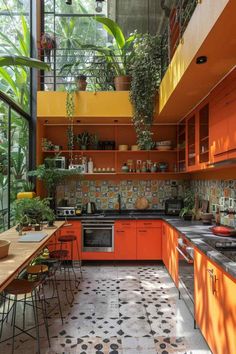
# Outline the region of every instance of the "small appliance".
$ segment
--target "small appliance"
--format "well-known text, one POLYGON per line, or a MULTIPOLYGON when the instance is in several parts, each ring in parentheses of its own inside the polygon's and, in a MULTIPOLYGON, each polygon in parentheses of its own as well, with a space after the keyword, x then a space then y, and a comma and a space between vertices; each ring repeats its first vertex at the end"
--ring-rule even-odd
POLYGON ((86 205, 86 213, 88 214, 92 214, 96 213, 97 209, 96 211, 96 206, 94 202, 88 202, 86 205))
MULTIPOLYGON (((66 169, 66 157, 64 156, 58 156, 54 158, 53 159, 53 164, 54 168, 61 169, 66 169)), ((46 158, 44 161, 44 163, 46 168, 51 168, 52 166, 52 160, 51 158, 49 163, 46 158)))
POLYGON ((180 212, 183 207, 183 200, 178 198, 170 198, 165 201, 165 214, 168 215, 179 215, 180 212))
POLYGON ((56 215, 60 217, 73 216, 77 215, 76 214, 76 208, 74 207, 57 207, 56 210, 56 215))

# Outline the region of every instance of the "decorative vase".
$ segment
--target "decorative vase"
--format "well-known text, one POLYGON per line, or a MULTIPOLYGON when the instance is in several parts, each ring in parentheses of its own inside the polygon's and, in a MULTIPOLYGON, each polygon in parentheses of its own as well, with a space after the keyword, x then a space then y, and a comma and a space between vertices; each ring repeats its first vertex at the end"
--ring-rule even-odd
POLYGON ((123 76, 118 76, 114 78, 114 82, 116 91, 129 91, 131 86, 131 76, 125 75, 123 76))

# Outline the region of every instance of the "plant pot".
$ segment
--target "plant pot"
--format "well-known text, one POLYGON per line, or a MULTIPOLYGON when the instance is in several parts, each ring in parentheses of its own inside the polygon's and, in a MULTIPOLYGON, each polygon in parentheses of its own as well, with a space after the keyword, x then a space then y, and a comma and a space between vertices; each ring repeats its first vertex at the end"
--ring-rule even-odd
POLYGON ((37 231, 41 231, 41 225, 40 224, 37 224, 34 226, 34 230, 37 231))
POLYGON ((50 227, 54 226, 54 220, 50 220, 52 221, 48 221, 48 226, 50 227))
POLYGON ((187 221, 191 221, 192 219, 192 214, 185 214, 183 217, 184 220, 187 221))
POLYGON ((125 76, 118 76, 114 78, 114 82, 116 91, 129 91, 131 86, 131 76, 123 75, 125 76))
POLYGON ((78 80, 77 85, 79 91, 85 91, 87 86, 87 81, 85 80, 78 80))
POLYGON ((80 148, 82 150, 87 150, 87 145, 81 145, 80 148))

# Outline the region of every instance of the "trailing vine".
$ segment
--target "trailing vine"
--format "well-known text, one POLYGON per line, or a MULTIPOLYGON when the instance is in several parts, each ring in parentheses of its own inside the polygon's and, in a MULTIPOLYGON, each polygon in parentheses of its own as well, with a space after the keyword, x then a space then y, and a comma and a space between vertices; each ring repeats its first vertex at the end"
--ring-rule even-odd
POLYGON ((133 106, 133 117, 132 119, 137 137, 137 143, 141 149, 151 149, 153 145, 151 127, 152 126, 155 112, 156 98, 157 89, 160 82, 160 40, 158 36, 152 36, 149 34, 145 34, 136 38, 134 48, 134 54, 132 62, 131 71, 132 78, 130 94, 130 100, 133 106))
POLYGON ((67 117, 70 119, 68 120, 73 120, 73 118, 75 111, 74 95, 74 91, 70 91, 72 90, 68 91, 67 90, 66 103, 66 111, 67 117))

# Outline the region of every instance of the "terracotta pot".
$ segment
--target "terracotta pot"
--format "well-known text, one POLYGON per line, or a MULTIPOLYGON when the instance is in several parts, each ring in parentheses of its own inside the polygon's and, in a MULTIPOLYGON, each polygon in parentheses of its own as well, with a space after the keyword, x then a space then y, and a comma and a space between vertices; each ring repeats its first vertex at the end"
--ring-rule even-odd
POLYGON ((114 82, 116 91, 128 91, 130 90, 131 82, 131 77, 129 76, 118 76, 114 78, 114 82))
POLYGON ((87 81, 85 80, 80 80, 82 79, 78 80, 77 85, 79 91, 85 91, 87 86, 87 81))

